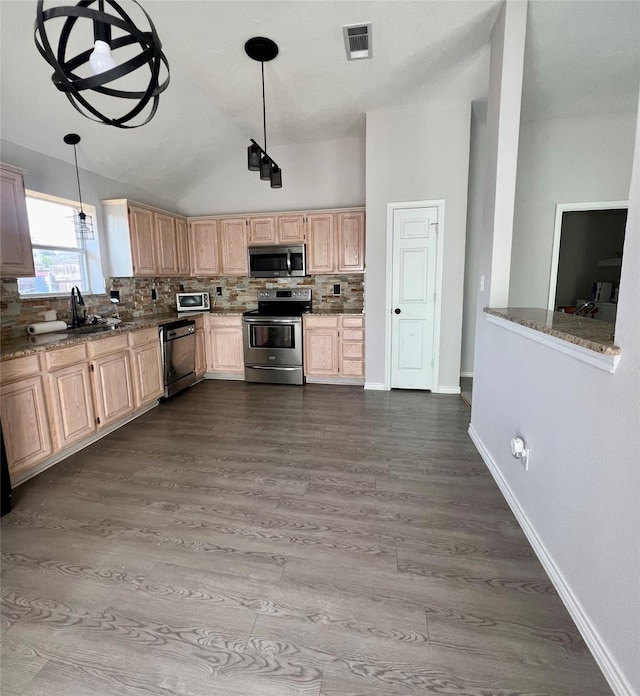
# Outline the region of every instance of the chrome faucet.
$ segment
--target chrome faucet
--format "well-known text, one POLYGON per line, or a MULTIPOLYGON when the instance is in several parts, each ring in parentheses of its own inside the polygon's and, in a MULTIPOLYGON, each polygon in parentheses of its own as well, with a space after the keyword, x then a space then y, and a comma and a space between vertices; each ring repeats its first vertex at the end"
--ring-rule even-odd
POLYGON ((71 291, 71 307, 72 315, 71 328, 77 328, 86 321, 86 309, 84 310, 82 318, 79 316, 78 309, 79 306, 85 307, 85 303, 78 287, 74 286, 71 291))

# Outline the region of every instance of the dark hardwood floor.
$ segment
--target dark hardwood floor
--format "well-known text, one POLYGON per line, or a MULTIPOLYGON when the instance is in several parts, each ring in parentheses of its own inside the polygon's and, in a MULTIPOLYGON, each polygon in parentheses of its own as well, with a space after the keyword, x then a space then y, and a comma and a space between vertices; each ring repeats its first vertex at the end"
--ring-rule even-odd
POLYGON ((16 489, 14 511, 2 520, 2 695, 7 696, 117 696, 122 695, 239 696, 397 696, 421 693, 478 696, 599 696, 612 693, 466 433, 470 412, 460 397, 414 392, 367 392, 355 387, 250 385, 240 382, 204 382, 16 489))

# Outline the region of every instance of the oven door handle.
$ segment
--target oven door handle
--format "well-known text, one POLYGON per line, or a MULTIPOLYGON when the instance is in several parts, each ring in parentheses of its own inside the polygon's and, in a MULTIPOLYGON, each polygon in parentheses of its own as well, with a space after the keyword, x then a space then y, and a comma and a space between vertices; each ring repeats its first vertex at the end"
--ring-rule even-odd
POLYGON ((270 366, 250 365, 251 369, 270 371, 293 371, 300 370, 300 367, 282 367, 270 366))
POLYGON ((289 248, 287 251, 287 271, 289 276, 291 276, 292 272, 291 255, 291 251, 289 248))
POLYGON ((289 324, 289 325, 301 323, 301 318, 270 318, 266 319, 252 318, 243 318, 244 322, 248 324, 262 324, 266 325, 271 324, 289 324))

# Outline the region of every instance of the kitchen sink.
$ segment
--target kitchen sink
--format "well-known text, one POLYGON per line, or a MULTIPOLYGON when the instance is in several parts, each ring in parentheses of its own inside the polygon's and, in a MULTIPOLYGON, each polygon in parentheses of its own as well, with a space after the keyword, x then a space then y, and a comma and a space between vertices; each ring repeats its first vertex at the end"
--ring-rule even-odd
POLYGON ((71 329, 67 329, 68 335, 89 334, 106 332, 115 330, 124 326, 123 324, 114 325, 106 324, 96 324, 94 325, 88 325, 75 328, 71 329))

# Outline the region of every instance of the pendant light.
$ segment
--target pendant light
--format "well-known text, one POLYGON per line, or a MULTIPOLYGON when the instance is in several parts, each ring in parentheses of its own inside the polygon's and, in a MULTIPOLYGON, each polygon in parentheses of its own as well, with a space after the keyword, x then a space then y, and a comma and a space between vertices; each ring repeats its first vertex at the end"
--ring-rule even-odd
MULTIPOLYGON (((36 8, 35 41, 38 51, 54 70, 51 79, 58 90, 62 91, 76 109, 86 118, 120 128, 135 128, 148 123, 156 113, 160 95, 169 85, 169 64, 161 49, 162 45, 151 18, 136 0, 126 0, 132 9, 142 13, 149 27, 145 30, 139 29, 121 6, 124 0, 81 0, 76 4, 63 4, 44 9, 44 0, 38 0, 36 8), (80 45, 87 33, 87 23, 92 22, 94 44, 73 57, 66 54, 70 44, 80 45), (103 105, 107 96, 113 105, 124 106, 125 112, 114 116, 104 114, 89 100, 97 95, 103 105), (138 46, 140 51, 120 64, 112 54, 115 49, 138 46), (65 19, 56 38, 49 38, 45 24, 48 20, 65 19), (130 75, 127 81, 128 89, 110 84, 130 75), (92 74, 84 77, 76 71, 88 67, 92 74), (118 36, 112 39, 111 32, 113 26, 117 30, 118 36), (162 82, 160 72, 166 73, 162 82), (131 80, 137 81, 138 85, 133 86, 131 80), (91 8, 95 3, 98 9, 91 8)), ((60 27, 60 22, 53 21, 47 27, 60 27)))
POLYGON ((75 213, 73 217, 77 240, 94 240, 94 231, 92 217, 85 214, 83 210, 79 174, 77 159, 76 145, 82 140, 79 135, 71 133, 64 136, 63 140, 67 144, 73 145, 76 174, 78 189, 78 195, 80 206, 80 211, 75 213))
POLYGON ((253 171, 260 171, 260 180, 270 181, 272 188, 282 188, 282 171, 267 153, 266 118, 266 111, 264 77, 264 63, 273 60, 278 54, 278 45, 270 39, 263 37, 253 37, 245 43, 245 52, 252 59, 261 63, 262 93, 263 119, 264 150, 253 138, 248 149, 248 170, 253 171))

